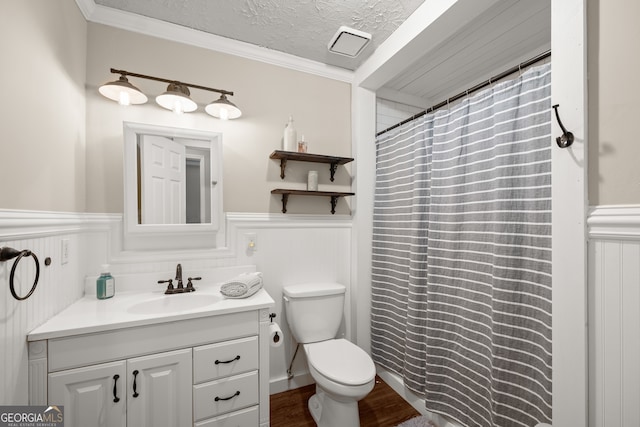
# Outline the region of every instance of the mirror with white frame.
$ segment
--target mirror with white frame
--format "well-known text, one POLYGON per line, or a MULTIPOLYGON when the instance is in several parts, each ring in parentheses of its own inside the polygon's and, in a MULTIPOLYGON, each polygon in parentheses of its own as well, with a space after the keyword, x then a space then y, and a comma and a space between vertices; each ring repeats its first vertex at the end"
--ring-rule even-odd
POLYGON ((124 206, 125 244, 130 249, 141 249, 155 247, 167 237, 182 240, 179 248, 204 247, 215 247, 216 237, 222 212, 222 146, 220 133, 136 123, 124 122, 124 206))

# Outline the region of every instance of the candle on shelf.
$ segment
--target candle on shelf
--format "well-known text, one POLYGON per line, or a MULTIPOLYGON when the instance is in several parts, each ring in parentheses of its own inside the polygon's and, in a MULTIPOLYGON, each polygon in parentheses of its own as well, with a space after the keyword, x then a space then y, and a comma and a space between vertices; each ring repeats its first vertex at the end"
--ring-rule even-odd
POLYGON ((318 175, 317 171, 309 171, 308 174, 307 190, 310 191, 318 191, 318 175))

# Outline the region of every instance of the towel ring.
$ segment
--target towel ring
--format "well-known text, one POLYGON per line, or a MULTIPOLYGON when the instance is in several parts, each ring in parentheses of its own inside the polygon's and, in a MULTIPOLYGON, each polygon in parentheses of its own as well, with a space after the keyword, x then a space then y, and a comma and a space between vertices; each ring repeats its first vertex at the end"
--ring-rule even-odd
POLYGON ((33 294, 36 288, 38 283, 40 270, 39 261, 35 253, 29 250, 16 251, 15 249, 4 247, 0 249, 0 261, 6 261, 15 258, 10 274, 10 292, 15 299, 20 301, 25 300, 33 294), (35 263, 36 271, 34 282, 29 292, 24 296, 19 296, 15 290, 14 281, 15 271, 20 260, 24 257, 28 257, 28 255, 32 257, 35 263))

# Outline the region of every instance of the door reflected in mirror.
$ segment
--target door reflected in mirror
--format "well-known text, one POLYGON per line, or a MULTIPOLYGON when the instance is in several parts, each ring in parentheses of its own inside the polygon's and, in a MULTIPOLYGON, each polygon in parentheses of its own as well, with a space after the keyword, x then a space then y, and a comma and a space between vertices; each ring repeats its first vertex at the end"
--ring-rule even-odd
POLYGON ((139 134, 137 142, 138 164, 138 224, 195 224, 211 222, 211 188, 218 183, 211 180, 211 151, 207 141, 147 134, 139 134))

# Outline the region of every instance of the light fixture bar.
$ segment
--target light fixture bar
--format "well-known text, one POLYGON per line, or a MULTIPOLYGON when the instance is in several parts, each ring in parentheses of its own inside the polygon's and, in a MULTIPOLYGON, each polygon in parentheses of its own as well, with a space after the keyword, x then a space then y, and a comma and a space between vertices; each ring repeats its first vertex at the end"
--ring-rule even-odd
POLYGON ((198 89, 215 92, 225 95, 233 96, 234 92, 197 85, 180 81, 165 79, 146 75, 135 73, 130 72, 123 70, 119 70, 112 68, 110 70, 111 73, 118 74, 125 76, 129 76, 151 80, 167 83, 179 83, 185 86, 198 89))

